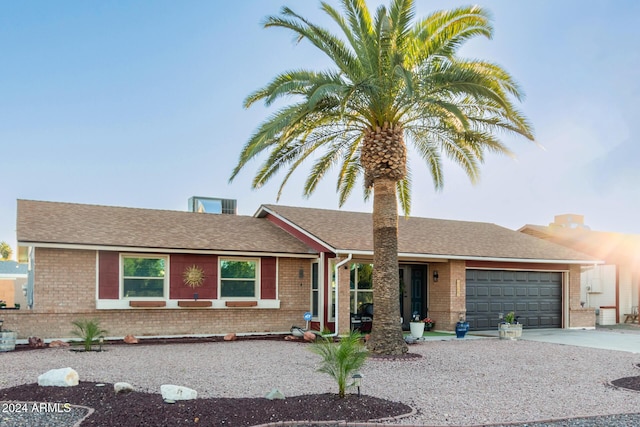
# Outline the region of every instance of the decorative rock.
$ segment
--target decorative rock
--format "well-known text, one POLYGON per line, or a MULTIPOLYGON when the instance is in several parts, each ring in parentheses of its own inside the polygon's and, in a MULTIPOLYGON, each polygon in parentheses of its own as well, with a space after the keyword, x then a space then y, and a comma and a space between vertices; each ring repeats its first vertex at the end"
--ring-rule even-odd
POLYGON ((310 331, 305 331, 303 337, 305 341, 307 341, 312 342, 316 340, 316 334, 310 331))
POLYGON ((273 388, 265 397, 266 399, 271 400, 279 399, 280 400, 284 400, 285 398, 284 394, 279 390, 277 388, 273 388))
POLYGON ((365 342, 369 341, 371 337, 371 334, 366 334, 364 337, 365 342))
POLYGON ((114 388, 115 394, 128 393, 134 390, 132 385, 128 383, 124 382, 118 382, 114 384, 114 388))
POLYGON ((66 367, 68 368, 54 369, 50 370, 43 374, 38 377, 38 386, 57 386, 61 387, 74 386, 78 385, 79 379, 78 373, 70 367, 66 367))
POLYGON ((124 339, 124 342, 128 344, 136 344, 138 343, 138 339, 135 336, 131 335, 126 335, 124 339))
POLYGON ((49 347, 53 348, 64 347, 69 347, 70 345, 69 343, 59 340, 55 340, 49 343, 49 347))
POLYGON ((194 390, 183 386, 171 385, 166 384, 161 386, 161 391, 162 397, 165 401, 170 400, 192 400, 197 398, 197 392, 194 390))
POLYGON ((237 340, 237 335, 234 333, 230 333, 224 336, 224 341, 233 341, 237 340))
POLYGON ((46 346, 45 345, 42 339, 37 337, 29 337, 28 340, 28 344, 30 348, 43 348, 46 346))

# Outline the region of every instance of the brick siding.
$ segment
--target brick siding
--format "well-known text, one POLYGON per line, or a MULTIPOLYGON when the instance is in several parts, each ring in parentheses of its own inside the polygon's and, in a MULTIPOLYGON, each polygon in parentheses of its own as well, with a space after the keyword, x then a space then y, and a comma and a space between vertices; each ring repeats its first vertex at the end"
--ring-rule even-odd
POLYGON ((438 282, 434 282, 431 273, 429 279, 429 315, 435 322, 437 330, 454 330, 456 321, 458 321, 461 314, 464 316, 466 312, 466 290, 465 286, 466 272, 465 261, 453 260, 447 263, 430 263, 430 272, 438 271, 438 282))
POLYGON ((34 310, 19 310, 3 316, 5 321, 3 329, 16 331, 20 339, 35 336, 45 339, 72 337, 72 320, 97 318, 110 337, 120 337, 130 334, 137 336, 166 336, 171 335, 245 333, 280 333, 289 331, 291 325, 303 323, 303 313, 310 310, 311 261, 307 259, 278 258, 278 295, 281 302, 279 309, 234 308, 218 309, 179 308, 159 309, 96 310, 96 251, 81 250, 37 248, 35 269, 34 310))

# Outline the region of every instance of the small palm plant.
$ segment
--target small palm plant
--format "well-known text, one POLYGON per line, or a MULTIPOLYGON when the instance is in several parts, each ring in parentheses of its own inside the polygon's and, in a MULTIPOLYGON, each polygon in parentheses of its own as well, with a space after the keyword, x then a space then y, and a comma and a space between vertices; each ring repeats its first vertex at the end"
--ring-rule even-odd
POLYGON ((351 379, 352 375, 362 367, 368 355, 368 353, 361 340, 360 333, 353 333, 348 336, 341 338, 340 343, 335 343, 327 337, 310 345, 311 351, 322 357, 322 363, 316 371, 328 374, 338 383, 339 398, 344 398, 348 380, 351 379))
POLYGON ((81 338, 85 351, 91 351, 93 342, 96 342, 98 337, 107 333, 107 331, 101 328, 98 319, 80 319, 72 322, 72 324, 75 328, 71 333, 81 338))

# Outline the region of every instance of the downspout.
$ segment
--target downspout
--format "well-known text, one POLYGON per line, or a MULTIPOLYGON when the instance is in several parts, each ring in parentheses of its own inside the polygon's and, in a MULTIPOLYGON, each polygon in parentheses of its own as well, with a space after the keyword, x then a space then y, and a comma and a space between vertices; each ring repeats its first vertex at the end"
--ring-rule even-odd
POLYGON ((352 259, 353 254, 349 253, 347 257, 343 260, 338 263, 334 266, 334 274, 336 283, 334 300, 335 302, 335 325, 334 329, 335 329, 334 333, 326 335, 329 337, 334 337, 338 335, 339 306, 338 293, 339 278, 338 273, 340 267, 348 262, 352 259))

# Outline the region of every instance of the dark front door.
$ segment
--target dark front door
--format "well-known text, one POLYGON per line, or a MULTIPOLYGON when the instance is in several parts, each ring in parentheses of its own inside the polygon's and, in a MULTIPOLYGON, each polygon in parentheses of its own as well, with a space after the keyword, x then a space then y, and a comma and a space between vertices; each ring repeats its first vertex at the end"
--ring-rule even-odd
POLYGON ((411 266, 411 315, 416 312, 418 313, 421 318, 427 315, 426 295, 426 267, 414 265, 415 266, 411 266))

